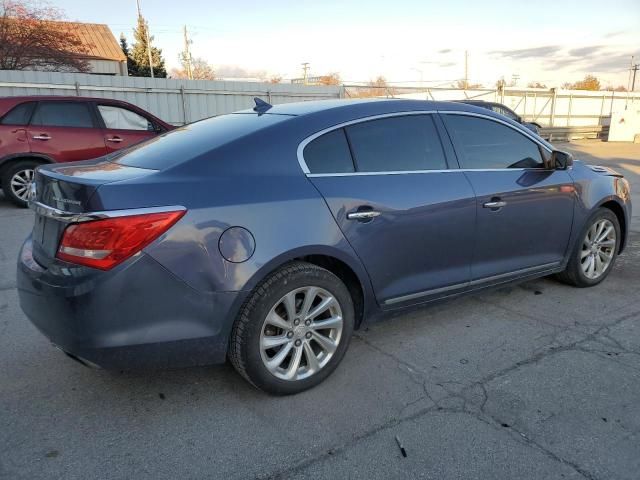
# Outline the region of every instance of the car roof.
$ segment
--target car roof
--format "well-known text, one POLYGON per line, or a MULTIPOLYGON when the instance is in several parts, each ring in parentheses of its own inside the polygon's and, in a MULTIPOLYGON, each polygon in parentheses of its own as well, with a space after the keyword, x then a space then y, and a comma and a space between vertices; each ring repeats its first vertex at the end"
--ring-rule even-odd
MULTIPOLYGON (((404 99, 368 98, 370 99, 339 99, 307 101, 274 105, 264 113, 268 114, 298 116, 303 116, 330 112, 338 114, 351 113, 355 115, 373 115, 409 111, 441 111, 445 110, 456 111, 481 111, 470 105, 447 101, 439 101, 404 99)), ((248 109, 236 113, 254 113, 254 109, 248 109)), ((486 114, 486 110, 482 110, 482 114, 486 114)))
POLYGON ((47 96, 35 95, 28 95, 26 96, 10 96, 0 97, 0 101, 9 101, 14 103, 18 103, 26 101, 39 101, 48 100, 71 101, 96 101, 129 104, 128 102, 121 100, 95 97, 75 96, 71 96, 51 95, 47 96))

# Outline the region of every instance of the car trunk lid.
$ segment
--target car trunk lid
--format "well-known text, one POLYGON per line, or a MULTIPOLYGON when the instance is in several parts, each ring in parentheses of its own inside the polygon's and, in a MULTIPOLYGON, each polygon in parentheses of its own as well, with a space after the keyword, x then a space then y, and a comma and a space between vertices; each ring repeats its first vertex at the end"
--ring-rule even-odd
POLYGON ((75 216, 94 212, 95 207, 92 203, 92 198, 99 187, 109 183, 141 177, 155 173, 155 170, 126 166, 103 160, 93 160, 85 162, 76 162, 72 164, 58 164, 41 167, 36 171, 35 184, 30 203, 36 214, 34 228, 32 233, 34 257, 37 262, 44 267, 48 267, 55 257, 63 231, 75 216))

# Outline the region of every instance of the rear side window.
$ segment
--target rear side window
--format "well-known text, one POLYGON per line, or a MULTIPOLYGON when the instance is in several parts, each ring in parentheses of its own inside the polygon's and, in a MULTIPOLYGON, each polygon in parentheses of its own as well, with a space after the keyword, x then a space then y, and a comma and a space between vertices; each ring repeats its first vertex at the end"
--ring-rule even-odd
POLYGON ((354 167, 345 133, 343 129, 337 129, 321 136, 309 143, 304 150, 304 156, 305 162, 311 173, 346 173, 354 171, 354 167))
POLYGON ((153 130, 153 124, 146 118, 130 110, 116 106, 106 105, 98 105, 98 110, 102 118, 107 129, 141 130, 146 131, 153 130))
POLYGON ((18 125, 23 126, 28 124, 35 104, 35 102, 26 102, 16 106, 0 120, 0 123, 4 125, 18 125))
POLYGON ((89 128, 94 128, 94 122, 89 107, 86 103, 78 102, 40 102, 38 105, 31 121, 31 125, 42 126, 74 127, 89 128))
POLYGON ((346 127, 346 132, 352 149, 357 170, 363 172, 414 171, 448 169, 441 143, 434 122, 430 115, 407 115, 363 122, 346 127))
POLYGON ((455 140, 462 168, 469 169, 539 168, 544 166, 543 159, 538 145, 529 138, 510 127, 495 121, 476 117, 461 115, 446 115, 446 123, 455 140))

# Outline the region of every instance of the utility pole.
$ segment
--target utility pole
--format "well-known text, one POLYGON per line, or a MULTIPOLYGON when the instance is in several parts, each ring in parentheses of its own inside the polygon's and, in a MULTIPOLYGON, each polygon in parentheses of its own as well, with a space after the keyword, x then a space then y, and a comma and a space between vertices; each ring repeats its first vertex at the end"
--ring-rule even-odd
POLYGON ((467 89, 469 84, 468 79, 468 52, 469 51, 465 50, 465 55, 464 74, 464 85, 463 85, 465 90, 467 89))
POLYGON ((186 71, 188 79, 193 80, 192 60, 189 46, 191 42, 188 38, 187 26, 185 24, 183 29, 184 37, 184 60, 186 65, 186 71))
POLYGON ((635 91, 635 88, 636 74, 639 68, 640 68, 640 64, 635 64, 631 67, 632 73, 631 90, 632 92, 635 91))
POLYGON ((309 62, 304 62, 301 64, 303 68, 303 84, 306 85, 308 84, 308 78, 309 62))
POLYGON ((151 78, 154 78, 154 73, 152 55, 150 41, 149 30, 149 26, 142 16, 141 11, 140 4, 140 0, 136 0, 137 4, 138 17, 143 18, 143 22, 145 26, 146 38, 147 46, 147 50, 149 62, 151 78))
POLYGON ((514 87, 517 86, 517 83, 520 77, 520 75, 518 74, 512 74, 512 83, 514 87))

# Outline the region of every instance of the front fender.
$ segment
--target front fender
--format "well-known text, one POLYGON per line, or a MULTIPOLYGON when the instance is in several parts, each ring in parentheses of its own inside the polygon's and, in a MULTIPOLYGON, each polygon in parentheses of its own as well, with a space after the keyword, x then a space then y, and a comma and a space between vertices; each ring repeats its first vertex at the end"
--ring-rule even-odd
POLYGON ((581 162, 576 162, 570 173, 574 180, 578 198, 575 209, 575 227, 572 232, 572 246, 576 240, 589 216, 597 209, 607 204, 615 209, 614 213, 620 217, 620 222, 623 233, 620 251, 624 248, 627 240, 632 211, 631 196, 628 182, 623 177, 593 170, 581 162))

